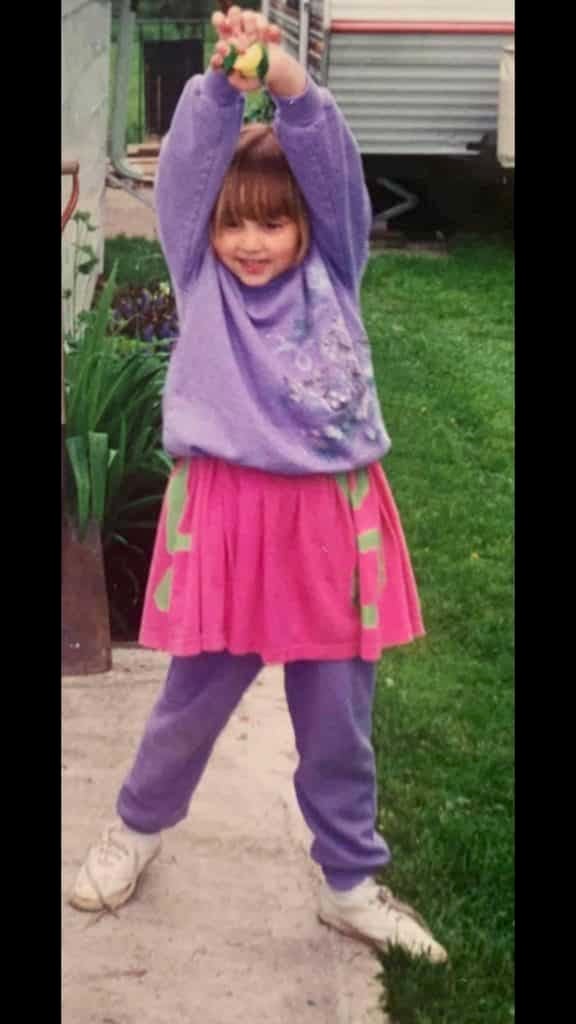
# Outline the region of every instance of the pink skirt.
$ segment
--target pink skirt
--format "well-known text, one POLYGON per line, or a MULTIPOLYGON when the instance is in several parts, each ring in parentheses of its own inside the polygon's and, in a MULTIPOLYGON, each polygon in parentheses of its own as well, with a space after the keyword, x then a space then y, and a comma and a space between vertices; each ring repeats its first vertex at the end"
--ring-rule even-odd
POLYGON ((424 634, 417 590, 400 519, 381 465, 337 475, 280 476, 206 457, 180 461, 174 468, 165 494, 150 572, 139 639, 142 645, 181 656, 226 650, 234 654, 258 653, 266 663, 278 664, 301 659, 328 660, 358 657, 375 662, 384 648, 405 644, 424 634))

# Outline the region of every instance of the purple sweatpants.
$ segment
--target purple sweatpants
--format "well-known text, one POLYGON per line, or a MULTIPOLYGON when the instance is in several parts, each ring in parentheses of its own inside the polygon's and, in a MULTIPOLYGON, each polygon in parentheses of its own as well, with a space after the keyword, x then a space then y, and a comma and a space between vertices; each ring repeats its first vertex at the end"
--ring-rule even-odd
MULTIPOLYGON (((385 841, 375 832, 376 796, 375 762, 371 742, 372 707, 375 679, 375 664, 357 659, 342 661, 299 661, 285 664, 286 693, 300 761, 295 774, 295 791, 302 814, 314 837, 311 853, 331 886, 344 891, 386 865, 391 857, 385 841)), ((116 809, 125 824, 137 831, 151 833, 171 827, 186 817, 192 795, 202 776, 214 744, 245 691, 263 666, 258 655, 236 656, 223 652, 173 658, 163 691, 150 716, 131 772, 120 792, 116 809)))

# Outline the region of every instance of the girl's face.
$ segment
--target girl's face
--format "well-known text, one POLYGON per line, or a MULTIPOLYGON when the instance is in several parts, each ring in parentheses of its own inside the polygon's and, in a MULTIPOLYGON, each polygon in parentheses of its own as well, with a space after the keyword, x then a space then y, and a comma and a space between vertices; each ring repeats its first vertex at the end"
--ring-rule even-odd
POLYGON ((224 225, 213 235, 213 246, 220 261, 245 284, 251 286, 263 286, 293 266, 297 260, 300 243, 300 233, 297 223, 288 217, 281 217, 265 223, 245 219, 236 224, 224 225))

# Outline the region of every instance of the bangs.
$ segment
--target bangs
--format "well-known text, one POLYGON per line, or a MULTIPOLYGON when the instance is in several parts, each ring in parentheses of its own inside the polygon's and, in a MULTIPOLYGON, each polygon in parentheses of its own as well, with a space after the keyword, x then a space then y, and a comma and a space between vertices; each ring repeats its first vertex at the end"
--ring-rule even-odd
POLYGON ((307 248, 309 239, 308 217, 304 199, 271 126, 262 124, 252 124, 242 129, 236 151, 223 183, 212 217, 212 230, 217 233, 221 229, 241 224, 246 219, 262 224, 284 218, 294 221, 300 229, 301 247, 307 248))
POLYGON ((214 219, 215 228, 239 224, 245 219, 263 223, 283 217, 298 221, 301 211, 301 205, 298 201, 287 174, 279 174, 276 168, 267 169, 261 166, 253 170, 243 167, 231 167, 225 179, 216 207, 214 219))

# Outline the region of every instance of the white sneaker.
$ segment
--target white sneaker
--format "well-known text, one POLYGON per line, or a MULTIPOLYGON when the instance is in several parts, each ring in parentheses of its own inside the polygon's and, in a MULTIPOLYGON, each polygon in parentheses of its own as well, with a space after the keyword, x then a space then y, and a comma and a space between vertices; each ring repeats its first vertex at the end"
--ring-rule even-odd
POLYGON ((119 822, 106 828, 100 840, 90 848, 79 873, 69 902, 77 909, 86 911, 115 910, 130 899, 144 870, 160 851, 162 843, 160 834, 147 835, 134 832, 119 822))
POLYGON ((444 962, 448 959, 446 950, 435 940, 422 918, 408 905, 397 900, 389 889, 378 885, 371 877, 347 892, 337 892, 324 883, 320 896, 320 907, 318 915, 320 921, 343 933, 363 940, 375 946, 382 951, 387 951, 394 946, 401 947, 412 956, 424 956, 434 962, 444 962))

